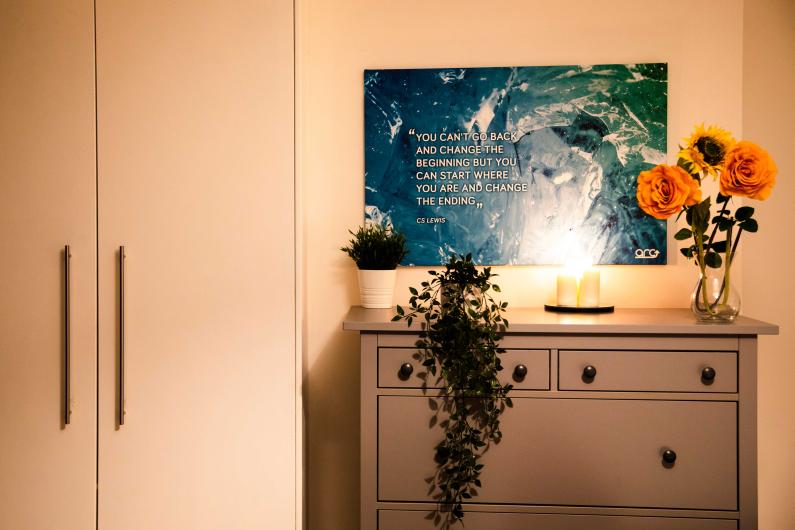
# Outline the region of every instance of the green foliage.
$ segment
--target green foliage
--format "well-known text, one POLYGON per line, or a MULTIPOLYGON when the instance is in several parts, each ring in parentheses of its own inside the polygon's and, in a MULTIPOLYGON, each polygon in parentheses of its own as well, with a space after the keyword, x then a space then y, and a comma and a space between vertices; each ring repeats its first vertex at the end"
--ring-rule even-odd
POLYGON ((725 304, 730 291, 730 270, 742 233, 758 231, 758 223, 753 217, 754 207, 746 206, 738 207, 733 216, 730 206, 733 197, 717 194, 716 203, 720 208, 718 214, 711 218, 711 206, 709 197, 696 205, 683 207, 689 227, 679 230, 674 237, 678 240, 686 240, 692 237, 693 243, 687 247, 681 249, 682 254, 689 259, 695 258, 695 263, 699 266, 702 279, 706 276, 707 267, 715 269, 724 267, 723 279, 720 292, 713 302, 709 300, 702 281, 699 285, 697 298, 708 313, 715 315, 720 304, 725 304), (722 240, 716 241, 717 232, 723 233, 722 240))
POLYGON ((479 460, 491 443, 498 443, 502 436, 500 429, 500 414, 513 403, 507 395, 513 385, 501 385, 497 373, 503 369, 499 355, 505 351, 498 346, 502 332, 509 324, 502 314, 508 303, 495 301, 490 291, 500 292, 500 287, 492 283, 493 275, 489 266, 478 271, 470 255, 460 256, 453 254, 443 272, 429 271, 432 279, 421 283, 421 290, 411 287, 410 309, 398 306, 393 321, 406 320, 410 327, 415 318, 424 320, 417 347, 430 376, 437 376, 443 387, 443 411, 449 416, 439 424, 445 429, 445 438, 435 447, 437 470, 432 482, 432 492, 440 504, 435 517, 447 527, 464 517, 462 502, 475 496, 481 484, 480 477, 483 466, 479 460))
POLYGON ((356 262, 358 268, 364 270, 391 270, 396 268, 407 254, 405 236, 390 227, 386 227, 376 224, 368 224, 358 228, 356 233, 349 231, 355 237, 349 242, 349 246, 340 249, 347 254, 356 262))
POLYGON ((696 205, 683 207, 690 228, 682 228, 673 236, 677 240, 683 241, 692 238, 694 242, 690 246, 680 249, 683 255, 689 258, 696 258, 696 264, 702 267, 719 268, 723 266, 729 267, 736 251, 742 232, 758 232, 758 223, 753 217, 755 211, 753 207, 747 206, 738 207, 733 216, 730 207, 732 197, 723 195, 719 193, 715 202, 721 207, 716 216, 711 216, 711 206, 709 197, 696 205), (725 233, 726 237, 720 241, 715 241, 718 232, 725 233), (722 258, 721 254, 727 255, 722 258), (734 229, 739 226, 739 230, 734 229))

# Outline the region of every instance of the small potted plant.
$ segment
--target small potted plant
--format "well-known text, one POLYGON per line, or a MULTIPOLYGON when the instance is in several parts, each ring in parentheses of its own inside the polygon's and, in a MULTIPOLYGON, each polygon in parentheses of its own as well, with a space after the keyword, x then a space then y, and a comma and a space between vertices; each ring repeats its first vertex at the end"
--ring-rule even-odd
POLYGON ((373 223, 367 223, 355 232, 349 232, 354 236, 347 247, 340 249, 351 257, 358 267, 358 277, 362 306, 366 308, 391 308, 396 278, 396 268, 407 254, 406 237, 392 227, 373 223))

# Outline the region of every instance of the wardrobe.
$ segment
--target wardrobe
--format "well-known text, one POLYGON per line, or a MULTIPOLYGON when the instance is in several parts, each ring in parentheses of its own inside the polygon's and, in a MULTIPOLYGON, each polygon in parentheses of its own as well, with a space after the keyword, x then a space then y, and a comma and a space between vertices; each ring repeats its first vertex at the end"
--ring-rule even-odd
POLYGON ((172 0, 0 0, 0 528, 34 530, 294 529, 300 517, 300 437, 296 343, 293 3, 285 0, 172 0))

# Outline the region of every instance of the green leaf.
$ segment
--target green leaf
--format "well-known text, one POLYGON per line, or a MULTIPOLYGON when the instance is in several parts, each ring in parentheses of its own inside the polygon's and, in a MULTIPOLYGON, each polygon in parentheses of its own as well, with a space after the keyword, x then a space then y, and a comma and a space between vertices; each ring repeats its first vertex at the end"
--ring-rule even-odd
POLYGON ((409 287, 410 293, 415 296, 418 296, 419 293, 418 293, 417 289, 413 287, 409 287))
POLYGON ((706 232, 709 226, 711 202, 711 200, 708 196, 704 201, 692 207, 691 211, 693 211, 691 227, 694 232, 702 233, 702 234, 706 232))
POLYGON ((729 218, 720 216, 716 217, 717 221, 712 221, 717 223, 718 229, 723 232, 727 231, 730 228, 736 223, 729 218))
POLYGON ((722 259, 720 255, 716 252, 710 251, 705 254, 704 262, 708 267, 715 268, 719 268, 722 264, 722 259))
POLYGON ((398 316, 402 317, 405 313, 403 308, 399 305, 398 306, 397 304, 396 309, 398 316))
POLYGON ((717 195, 716 199, 716 203, 718 204, 727 203, 730 198, 730 196, 721 195, 720 191, 717 195))
POLYGON ((685 257, 689 258, 693 258, 695 251, 696 250, 692 247, 684 247, 686 248, 681 248, 680 251, 685 257))
POLYGON ((402 317, 400 315, 396 315, 391 318, 391 321, 393 321, 393 322, 401 320, 402 317))
POLYGON ((758 231, 758 223, 754 218, 749 218, 739 224, 740 228, 748 232, 754 233, 758 231))
POLYGON ((753 215, 755 211, 753 207, 747 206, 742 207, 738 208, 735 214, 735 218, 739 221, 744 221, 750 219, 753 215))
POLYGON ((686 228, 681 228, 673 237, 677 240, 685 240, 690 238, 693 237, 693 233, 690 229, 686 228))
POLYGON ((724 241, 720 241, 712 243, 709 247, 709 249, 719 253, 724 253, 726 252, 727 244, 726 240, 722 240, 724 241))

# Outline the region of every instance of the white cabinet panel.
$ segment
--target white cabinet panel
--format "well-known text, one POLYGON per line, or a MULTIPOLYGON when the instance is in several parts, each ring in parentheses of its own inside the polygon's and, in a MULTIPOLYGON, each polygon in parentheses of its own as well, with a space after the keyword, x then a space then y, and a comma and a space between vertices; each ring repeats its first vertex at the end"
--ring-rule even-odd
POLYGON ((99 209, 99 355, 99 523, 101 529, 118 530, 291 528, 295 521, 294 265, 293 94, 292 2, 233 1, 97 2, 98 53, 99 209), (117 248, 125 245, 125 423, 118 426, 119 277, 117 248))
POLYGON ((93 1, 1 0, 0 5, 0 528, 32 530, 83 530, 95 527, 96 472, 96 192, 94 106, 93 1), (70 290, 70 390, 72 415, 65 425, 65 310, 64 245, 71 247, 70 290))

